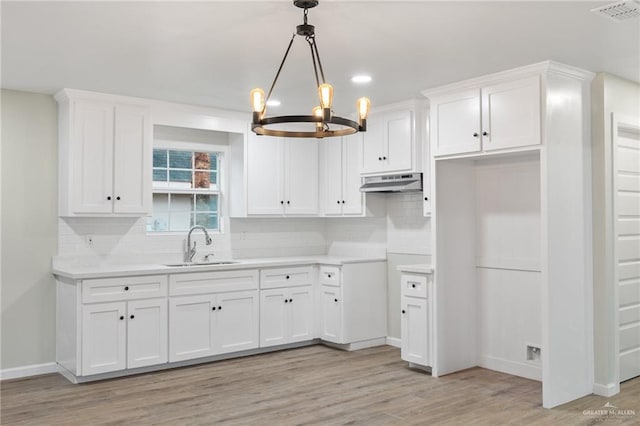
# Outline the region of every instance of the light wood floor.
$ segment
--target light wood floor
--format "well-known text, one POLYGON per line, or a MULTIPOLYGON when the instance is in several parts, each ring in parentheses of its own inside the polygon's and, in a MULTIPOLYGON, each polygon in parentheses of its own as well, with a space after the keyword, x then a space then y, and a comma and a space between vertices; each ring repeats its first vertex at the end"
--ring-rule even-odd
POLYGON ((318 345, 308 347, 117 379, 78 385, 71 384, 58 374, 1 382, 1 425, 95 425, 118 424, 136 425, 155 424, 178 425, 203 424, 278 425, 317 424, 391 425, 454 424, 463 425, 535 424, 640 424, 640 379, 624 383, 620 394, 610 398, 590 396, 552 410, 541 409, 541 383, 479 368, 438 378, 408 369, 396 348, 385 346, 352 352, 345 352, 318 345), (582 411, 601 409, 607 401, 623 410, 636 410, 636 415, 630 418, 585 416, 582 411))

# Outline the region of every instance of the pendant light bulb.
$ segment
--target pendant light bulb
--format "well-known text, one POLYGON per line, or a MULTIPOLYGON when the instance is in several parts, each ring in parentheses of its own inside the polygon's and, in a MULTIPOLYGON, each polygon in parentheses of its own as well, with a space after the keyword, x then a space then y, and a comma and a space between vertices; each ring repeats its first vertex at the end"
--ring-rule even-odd
MULTIPOLYGON (((312 109, 312 115, 315 117, 323 117, 323 109, 319 106, 317 106, 312 109)), ((318 130, 321 130, 323 127, 323 123, 321 122, 317 122, 315 123, 317 131, 318 130)))
POLYGON ((250 93, 250 101, 252 108, 253 112, 262 113, 265 109, 265 93, 262 89, 258 88, 254 88, 250 93))
POLYGON ((332 105, 333 95, 333 87, 327 83, 323 83, 318 87, 318 91, 320 100, 321 107, 324 109, 331 109, 332 105))
POLYGON ((365 120, 367 119, 371 104, 369 99, 365 97, 364 97, 357 99, 357 109, 358 115, 360 120, 365 120))

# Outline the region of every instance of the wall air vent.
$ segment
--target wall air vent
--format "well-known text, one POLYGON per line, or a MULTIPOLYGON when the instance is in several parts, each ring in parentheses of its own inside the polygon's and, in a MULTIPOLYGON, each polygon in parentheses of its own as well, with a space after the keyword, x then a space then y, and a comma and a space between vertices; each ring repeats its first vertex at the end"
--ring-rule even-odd
POLYGON ((621 22, 640 17, 640 3, 636 0, 627 0, 625 1, 620 1, 592 9, 590 10, 593 12, 606 17, 616 22, 621 22))

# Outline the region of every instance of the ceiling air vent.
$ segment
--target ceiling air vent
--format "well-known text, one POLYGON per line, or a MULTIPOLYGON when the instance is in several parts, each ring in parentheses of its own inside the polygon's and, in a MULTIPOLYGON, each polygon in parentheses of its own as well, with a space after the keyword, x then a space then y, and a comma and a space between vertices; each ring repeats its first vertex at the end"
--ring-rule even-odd
POLYGON ((626 1, 620 1, 592 9, 591 11, 606 17, 616 22, 622 22, 631 19, 640 17, 640 3, 636 0, 628 0, 626 1))

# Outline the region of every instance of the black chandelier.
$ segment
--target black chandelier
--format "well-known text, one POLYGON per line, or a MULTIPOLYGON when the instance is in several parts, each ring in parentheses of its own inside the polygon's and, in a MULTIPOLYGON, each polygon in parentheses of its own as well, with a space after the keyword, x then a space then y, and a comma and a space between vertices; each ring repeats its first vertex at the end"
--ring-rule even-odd
POLYGON ((307 23, 308 9, 318 6, 318 0, 294 0, 293 4, 297 7, 304 9, 304 23, 298 26, 290 41, 272 84, 266 97, 262 89, 256 88, 251 91, 250 96, 253 112, 252 131, 259 135, 308 138, 320 138, 338 136, 343 136, 366 131, 366 121, 370 106, 370 100, 364 97, 357 100, 358 122, 332 115, 333 87, 326 82, 315 38, 315 27, 307 23), (320 105, 315 107, 310 115, 266 116, 266 107, 296 36, 304 36, 310 48, 320 105), (284 130, 277 126, 294 123, 312 123, 314 131, 284 130))

